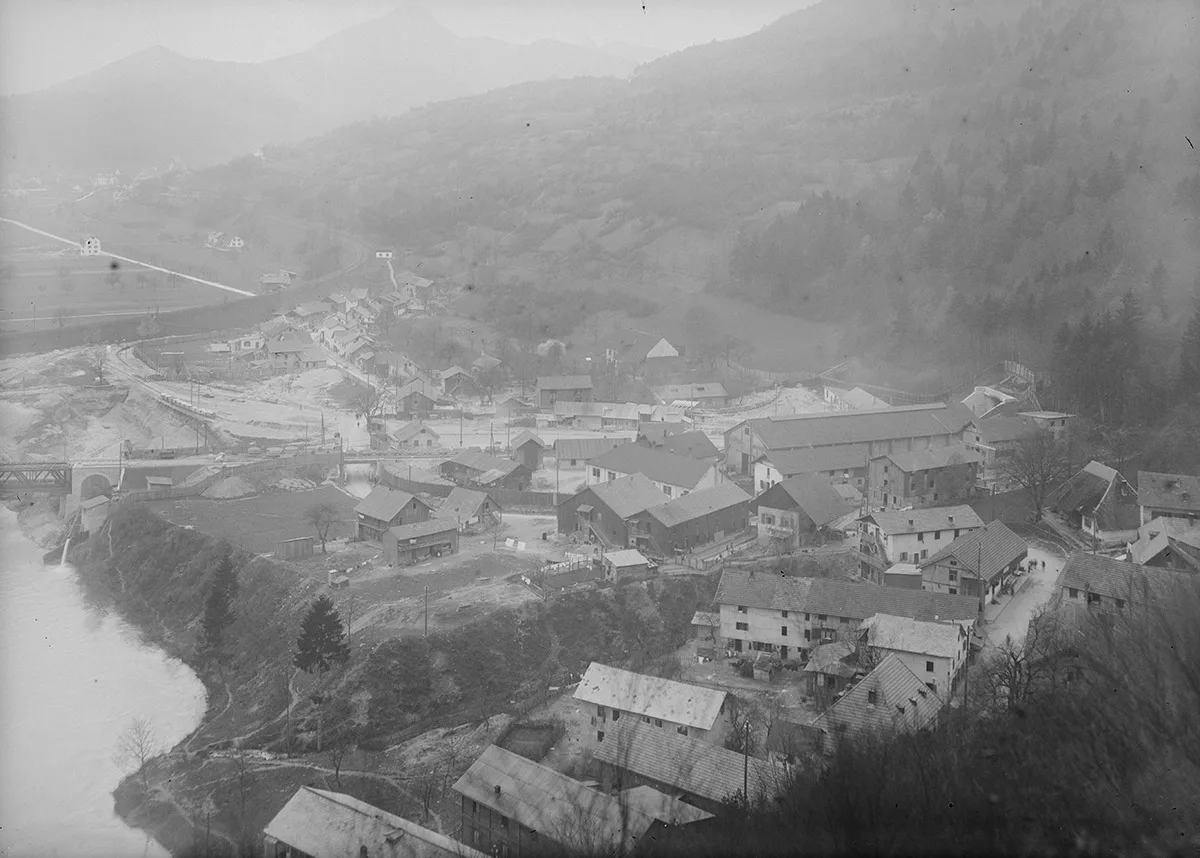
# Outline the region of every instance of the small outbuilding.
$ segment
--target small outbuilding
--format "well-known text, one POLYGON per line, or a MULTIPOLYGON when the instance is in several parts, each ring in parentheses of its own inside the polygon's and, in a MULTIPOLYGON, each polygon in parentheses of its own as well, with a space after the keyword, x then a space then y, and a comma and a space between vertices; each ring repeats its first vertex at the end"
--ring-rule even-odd
POLYGON ((457 552, 459 543, 458 523, 447 519, 435 519, 389 528, 382 537, 383 555, 391 566, 407 565, 457 552))
POLYGON ((652 572, 650 561, 638 551, 633 549, 625 549, 605 553, 601 560, 606 580, 613 581, 622 581, 648 577, 652 572))

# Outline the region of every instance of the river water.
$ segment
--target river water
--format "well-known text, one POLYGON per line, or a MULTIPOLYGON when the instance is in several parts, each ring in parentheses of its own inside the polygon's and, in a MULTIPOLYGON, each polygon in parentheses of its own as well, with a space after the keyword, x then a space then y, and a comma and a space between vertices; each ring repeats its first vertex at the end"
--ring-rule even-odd
POLYGON ((167 856, 167 852, 143 833, 127 826, 114 814, 112 792, 124 774, 114 758, 119 737, 134 717, 147 719, 164 747, 173 745, 198 726, 206 707, 203 685, 185 665, 140 642, 134 630, 113 614, 106 615, 84 602, 71 567, 42 566, 42 550, 20 532, 15 514, 0 506, 0 856, 167 856))

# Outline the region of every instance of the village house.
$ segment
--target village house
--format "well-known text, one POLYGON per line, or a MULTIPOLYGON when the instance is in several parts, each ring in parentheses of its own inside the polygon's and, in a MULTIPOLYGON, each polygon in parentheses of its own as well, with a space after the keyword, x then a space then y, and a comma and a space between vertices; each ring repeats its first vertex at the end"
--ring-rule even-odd
POLYGON ((600 431, 606 429, 635 429, 638 421, 638 408, 636 404, 559 401, 553 405, 554 420, 558 425, 593 431, 600 431))
POLYGON ((696 490, 711 487, 724 481, 724 476, 716 464, 644 447, 631 442, 611 449, 588 461, 586 475, 586 485, 615 480, 636 473, 641 473, 657 486, 668 498, 679 497, 696 490))
POLYGON ((593 759, 599 766, 600 787, 604 792, 647 786, 673 796, 691 805, 718 816, 732 812, 738 805, 737 797, 747 788, 751 804, 771 801, 783 787, 783 772, 766 760, 731 751, 720 745, 650 724, 637 717, 628 717, 611 726, 604 741, 597 744, 593 751, 593 759))
POLYGON ((926 560, 919 562, 923 588, 930 591, 971 596, 991 603, 1015 574, 1028 555, 1028 544, 1000 521, 994 521, 956 539, 926 560))
POLYGON ((949 620, 976 621, 981 611, 977 599, 919 590, 885 587, 868 583, 794 577, 727 568, 723 572, 714 602, 720 606, 721 636, 734 652, 765 652, 778 654, 784 661, 794 657, 804 660, 812 648, 819 644, 842 640, 852 642, 857 640, 855 633, 863 620, 877 613, 923 620, 949 620))
POLYGON ((1139 471, 1137 477, 1137 498, 1140 524, 1146 524, 1154 519, 1177 519, 1196 524, 1200 523, 1200 476, 1139 471))
POLYGON ((987 385, 976 385, 973 391, 961 401, 969 408, 976 417, 981 418, 994 411, 998 406, 1017 401, 1015 396, 987 385))
POLYGON ((1101 544, 1123 544, 1135 537, 1139 521, 1139 511, 1136 491, 1117 470, 1092 460, 1062 485, 1048 494, 1045 503, 1047 509, 1064 517, 1069 526, 1086 534, 1101 544))
POLYGON ((293 373, 326 366, 327 359, 324 353, 307 338, 295 338, 293 339, 282 339, 268 344, 265 349, 269 365, 274 373, 293 373))
POLYGON ((1017 415, 1032 421, 1040 429, 1046 432, 1056 440, 1064 440, 1069 430, 1069 422, 1075 415, 1066 413, 1041 410, 1021 411, 1017 415))
POLYGON ((733 482, 724 482, 715 486, 698 490, 649 508, 632 517, 630 535, 632 541, 640 549, 664 558, 689 552, 708 544, 735 536, 745 531, 748 525, 749 509, 753 499, 733 482))
POLYGON ((381 540, 384 559, 392 566, 411 565, 424 560, 456 553, 459 547, 459 526, 457 522, 442 518, 431 518, 407 524, 391 527, 384 532, 381 540))
POLYGON ((969 505, 957 505, 933 508, 874 512, 859 519, 860 538, 859 551, 860 571, 863 578, 876 583, 881 583, 883 571, 896 563, 912 562, 918 564, 964 534, 983 527, 983 522, 969 505))
POLYGON ((465 370, 457 366, 452 366, 437 373, 444 393, 449 396, 467 396, 476 394, 478 389, 474 378, 465 370))
POLYGON ((359 539, 379 541, 390 527, 429 520, 432 511, 428 504, 409 493, 383 486, 376 486, 354 509, 357 521, 357 535, 359 539))
POLYGON ((337 313, 344 314, 353 306, 352 301, 340 292, 336 292, 329 295, 326 300, 333 308, 337 313))
POLYGON ((632 338, 626 338, 628 344, 617 356, 616 365, 627 370, 636 377, 642 376, 657 377, 684 369, 686 365, 682 351, 673 345, 665 338, 653 333, 636 332, 632 338))
POLYGON ((319 322, 326 318, 333 308, 327 302, 308 302, 299 305, 289 312, 289 315, 296 319, 300 326, 308 330, 313 330, 319 322))
POLYGON ((704 432, 699 430, 688 431, 683 427, 673 424, 660 423, 658 424, 643 424, 639 427, 636 443, 654 449, 659 449, 666 452, 716 464, 722 459, 720 451, 704 432), (672 427, 675 431, 660 431, 650 427, 672 427))
POLYGON ((487 453, 467 450, 442 463, 439 469, 441 475, 462 485, 482 486, 520 490, 527 490, 532 480, 532 472, 522 464, 508 459, 502 459, 487 453))
POLYGON ((633 672, 592 662, 582 676, 573 698, 589 708, 595 732, 588 737, 598 744, 605 741, 606 732, 623 717, 641 721, 656 728, 718 744, 723 741, 728 723, 727 692, 633 672))
POLYGON ((977 482, 981 488, 1001 492, 1014 489, 1016 484, 1010 475, 1005 472, 1003 461, 1022 441, 1035 435, 1038 430, 1037 422, 1018 414, 992 416, 976 419, 964 434, 963 444, 979 453, 981 460, 978 467, 977 482))
POLYGON ((1200 523, 1178 518, 1156 518, 1138 527, 1138 538, 1128 545, 1129 560, 1139 565, 1192 572, 1200 572, 1200 523))
POLYGON ((859 629, 860 645, 873 659, 880 660, 889 653, 897 656, 929 689, 947 697, 957 690, 963 668, 969 656, 970 642, 970 624, 951 621, 922 621, 883 614, 876 614, 864 620, 859 629))
POLYGON ((724 646, 719 634, 720 628, 720 616, 718 612, 704 611, 698 611, 694 613, 691 625, 696 643, 696 655, 702 661, 711 661, 715 659, 718 653, 724 646))
POLYGON ((503 362, 499 359, 482 352, 471 364, 471 371, 476 375, 498 369, 503 366, 503 362))
POLYGON ((684 424, 686 428, 694 428, 694 420, 688 406, 671 404, 667 405, 660 404, 656 405, 639 404, 639 418, 642 423, 661 423, 684 424))
POLYGON ((865 487, 867 473, 869 445, 856 445, 773 451, 761 456, 754 462, 753 471, 754 485, 759 493, 786 479, 806 474, 817 474, 825 478, 832 484, 851 484, 859 490, 865 487))
POLYGON ((572 467, 583 466, 590 460, 610 450, 630 443, 629 438, 619 437, 602 437, 598 438, 559 438, 554 441, 553 448, 553 453, 558 465, 562 467, 572 467))
POLYGON ((512 458, 526 467, 531 473, 539 470, 543 465, 543 459, 546 443, 534 433, 527 430, 523 430, 512 439, 510 446, 512 458))
POLYGON ((841 411, 855 411, 887 409, 891 407, 889 403, 858 387, 848 390, 841 388, 825 385, 823 389, 823 399, 832 410, 841 411))
POLYGON ((559 401, 591 402, 593 398, 593 382, 591 376, 549 376, 537 378, 537 397, 539 407, 544 410, 553 409, 554 404, 559 401))
POLYGON ((518 396, 507 396, 500 399, 495 406, 495 415, 497 420, 508 420, 535 415, 538 410, 536 405, 518 396))
POLYGON ((556 511, 559 534, 581 533, 589 542, 596 542, 610 549, 629 548, 631 541, 631 520, 646 509, 666 502, 662 492, 643 474, 633 474, 625 478, 586 487, 559 502, 556 511))
POLYGON ((681 422, 675 422, 651 421, 646 419, 647 406, 641 405, 639 409, 639 424, 637 428, 637 433, 634 440, 638 443, 654 448, 661 447, 668 436, 689 431, 688 427, 681 422))
POLYGON ((662 404, 670 404, 678 401, 693 402, 704 408, 719 408, 725 406, 728 402, 729 397, 723 385, 719 382, 704 382, 700 383, 670 384, 656 388, 654 392, 662 404))
POLYGON ((1051 604, 1065 620, 1077 622, 1090 611, 1112 612, 1124 610, 1128 606, 1136 605, 1142 607, 1168 604, 1177 599, 1178 588, 1196 580, 1191 573, 1162 568, 1148 567, 1095 554, 1076 552, 1069 557, 1056 581, 1051 604))
POLYGON ((377 354, 377 367, 383 367, 381 374, 385 374, 389 378, 397 378, 410 379, 420 369, 419 365, 403 352, 392 350, 379 350, 377 354))
POLYGON ((963 445, 950 445, 931 449, 891 453, 872 459, 869 465, 870 504, 872 509, 889 510, 969 500, 974 491, 981 454, 963 445))
POLYGON ((266 343, 266 338, 260 333, 248 333, 231 339, 227 341, 230 352, 236 354, 257 353, 264 350, 266 343))
POLYGON ((658 846, 676 842, 680 828, 712 817, 668 796, 596 790, 550 768, 495 745, 489 745, 452 787, 460 800, 459 832, 463 842, 492 856, 524 858, 570 854, 635 855, 642 842, 658 846))
POLYGON ((635 549, 620 549, 613 551, 607 551, 602 554, 599 560, 604 579, 611 582, 626 582, 636 580, 644 580, 656 574, 658 566, 635 549))
POLYGON ((855 742, 907 732, 916 732, 936 726, 945 704, 943 698, 933 690, 896 655, 888 653, 876 667, 810 724, 813 749, 819 753, 832 754, 841 741, 855 742))
POLYGON ((395 447, 402 449, 428 448, 438 446, 440 442, 440 436, 432 429, 419 420, 414 420, 393 432, 388 436, 395 447))
POLYGON ((302 785, 263 829, 265 858, 331 858, 335 856, 381 858, 486 858, 485 854, 439 833, 346 794, 302 785))
POLYGON ((867 459, 893 452, 925 449, 962 443, 964 431, 973 419, 969 409, 959 403, 908 406, 879 411, 861 411, 755 418, 743 420, 724 433, 726 466, 743 474, 751 473, 753 463, 763 456, 785 450, 867 447, 862 463, 865 468, 867 459))
POLYGON ((823 477, 811 474, 791 478, 772 486, 753 500, 749 508, 758 515, 758 539, 761 544, 769 544, 781 552, 790 552, 818 541, 823 529, 855 510, 830 485, 823 477))
POLYGON ((431 395, 433 389, 423 381, 416 380, 405 383, 397 388, 394 395, 398 416, 413 419, 418 419, 427 417, 434 412, 436 401, 431 395))
POLYGON ((489 493, 456 486, 433 513, 434 518, 455 522, 461 531, 480 529, 502 522, 502 507, 489 493))
POLYGON ((286 316, 280 315, 262 324, 259 329, 259 333, 265 343, 289 333, 295 333, 300 330, 297 324, 286 316))
POLYGON ((825 708, 845 690, 859 671, 858 664, 858 648, 851 641, 839 640, 814 646, 809 653, 808 660, 803 669, 807 694, 814 699, 819 708, 825 708))
MULTIPOLYGON (((883 585, 889 587, 899 587, 918 590, 923 589, 923 579, 920 567, 911 563, 896 563, 885 569, 883 575, 883 585)), ((930 590, 936 591, 935 587, 930 590)))

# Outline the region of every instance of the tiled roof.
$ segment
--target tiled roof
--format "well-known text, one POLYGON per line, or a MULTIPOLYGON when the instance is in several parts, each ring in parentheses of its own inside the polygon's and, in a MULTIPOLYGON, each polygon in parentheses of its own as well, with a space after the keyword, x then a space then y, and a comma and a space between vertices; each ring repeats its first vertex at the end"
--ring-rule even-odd
POLYGON ((621 360, 636 364, 646 360, 649 352, 665 339, 660 335, 641 332, 637 332, 628 346, 621 355, 621 360))
POLYGON ((554 455, 559 461, 581 460, 586 461, 614 448, 629 443, 629 438, 613 437, 603 437, 601 438, 560 438, 554 441, 554 455))
POLYGON ((655 393, 664 403, 668 403, 679 400, 694 400, 701 401, 707 398, 724 398, 728 396, 725 387, 719 382, 705 382, 703 383, 694 383, 666 385, 655 389, 655 393))
POLYGON ((735 484, 728 481, 712 487, 693 491, 686 495, 650 508, 647 512, 665 526, 669 528, 739 504, 749 504, 752 498, 735 484))
POLYGON ((492 356, 486 354, 482 354, 472 362, 472 366, 483 371, 493 369, 501 365, 502 361, 492 356))
POLYGON ((631 718, 615 723, 593 752, 593 759, 631 771, 641 776, 676 788, 683 792, 721 803, 742 790, 745 775, 752 798, 773 797, 779 791, 781 773, 765 760, 743 755, 698 739, 683 736, 665 725, 661 728, 631 718))
POLYGON ((695 430, 665 435, 660 443, 662 450, 692 458, 703 459, 720 457, 720 451, 704 432, 699 430, 695 430))
POLYGON ((974 423, 983 444, 991 446, 1002 443, 1018 440, 1036 433, 1038 426, 1032 419, 1014 415, 1002 415, 998 416, 978 418, 974 423))
POLYGON ((1135 563, 1144 564, 1150 562, 1169 548, 1174 548, 1178 558, 1200 569, 1200 522, 1192 522, 1182 519, 1157 517, 1138 528, 1138 537, 1130 546, 1130 560, 1135 563))
POLYGON ((1142 506, 1190 512, 1200 514, 1200 476, 1139 471, 1137 481, 1138 503, 1142 506))
POLYGON ((431 428, 424 425, 422 421, 418 420, 414 420, 409 422, 399 429, 392 433, 392 438, 398 442, 403 442, 411 439, 419 435, 423 432, 429 434, 435 439, 439 437, 437 433, 431 428))
POLYGON ((607 451, 589 461, 588 465, 625 474, 641 473, 653 481, 690 489, 694 488, 709 473, 713 466, 704 461, 645 447, 632 442, 607 451))
POLYGON ((655 823, 655 818, 636 808, 624 805, 619 799, 590 788, 552 769, 490 744, 453 786, 455 791, 538 833, 549 841, 571 848, 578 848, 580 839, 586 838, 591 854, 606 854, 612 851, 623 854, 633 851, 634 843, 655 823))
POLYGON ((765 506, 778 509, 796 508, 803 512, 818 527, 822 527, 846 514, 853 509, 829 483, 827 479, 813 474, 805 474, 786 479, 765 491, 756 498, 753 505, 755 509, 765 506))
POLYGON ((504 476, 520 467, 520 463, 507 459, 502 459, 485 452, 466 450, 447 460, 447 464, 453 463, 481 473, 486 473, 492 471, 500 471, 504 476))
POLYGON ((767 453, 761 458, 776 468, 784 478, 808 473, 832 471, 844 471, 865 468, 867 464, 868 445, 864 444, 833 446, 805 449, 778 450, 767 453))
POLYGON ((395 394, 396 398, 401 399, 415 393, 423 396, 433 401, 435 392, 430 384, 417 380, 413 380, 408 382, 397 389, 395 394))
POLYGON ((684 825, 713 818, 713 814, 644 785, 621 791, 620 798, 626 805, 669 825, 684 825))
POLYGON ((384 521, 389 521, 400 512, 414 499, 413 495, 403 491, 382 486, 375 486, 368 495, 354 509, 355 514, 362 514, 372 518, 384 521))
POLYGON ((648 559, 635 549, 620 549, 622 550, 609 551, 604 554, 604 560, 613 566, 618 568, 645 565, 648 563, 648 559))
POLYGON ((592 662, 580 681, 574 696, 579 701, 696 728, 707 730, 712 728, 721 711, 727 696, 726 692, 633 672, 592 662))
POLYGON ((411 539, 439 534, 457 530, 457 524, 446 519, 432 518, 425 521, 389 528, 389 532, 400 542, 411 539))
POLYGON ((720 623, 720 616, 718 612, 696 611, 690 624, 695 626, 712 627, 719 627, 720 623))
POLYGON ((973 420, 971 410, 960 403, 911 406, 878 410, 812 414, 783 417, 752 418, 733 427, 730 432, 748 424, 759 437, 768 450, 777 450, 855 444, 901 438, 921 438, 959 433, 973 420))
POLYGON ((523 430, 511 440, 510 446, 514 450, 518 449, 526 443, 533 440, 539 447, 543 448, 547 445, 541 438, 534 433, 528 430, 523 430))
POLYGON ((1046 506, 1052 509, 1065 511, 1091 513, 1099 506, 1110 488, 1113 481, 1121 478, 1117 471, 1096 461, 1091 461, 1062 485, 1050 493, 1046 500, 1046 506))
POLYGON ((994 521, 981 528, 961 536, 918 565, 923 569, 953 557, 956 562, 956 568, 989 582, 1015 560, 1026 555, 1028 551, 1028 544, 1000 521, 994 521))
POLYGON ((537 378, 537 390, 572 390, 583 389, 592 390, 593 382, 590 376, 582 375, 574 376, 550 376, 537 378))
POLYGON ((973 597, 854 582, 845 582, 828 579, 802 578, 726 568, 722 575, 714 602, 724 605, 736 605, 803 612, 862 620, 878 612, 922 620, 975 620, 979 611, 978 600, 973 597))
POLYGON ((863 518, 872 521, 885 533, 891 535, 916 533, 938 530, 976 528, 983 526, 983 521, 969 505, 955 505, 953 506, 873 512, 863 518))
POLYGON ((1128 600, 1132 602, 1146 602, 1169 598, 1174 587, 1182 583, 1193 580, 1191 574, 1115 560, 1099 555, 1076 553, 1070 557, 1060 573, 1056 585, 1056 589, 1072 588, 1112 598, 1128 600))
POLYGON ((489 497, 487 493, 472 490, 456 486, 439 506, 433 514, 437 518, 457 521, 474 518, 478 513, 480 508, 489 497))
POLYGON ((961 445, 949 445, 931 449, 886 454, 885 458, 889 459, 903 472, 910 473, 935 468, 939 468, 954 464, 975 463, 982 461, 982 456, 976 451, 961 445))
POLYGON ((816 646, 810 652, 808 661, 802 672, 831 674, 848 678, 852 677, 856 670, 855 647, 845 641, 837 641, 816 646))
POLYGON ((588 486, 585 490, 592 492, 596 498, 623 520, 643 511, 667 502, 662 491, 654 486, 647 477, 639 473, 615 480, 588 486))
POLYGON ((668 422, 640 422, 638 426, 638 439, 644 439, 653 446, 661 445, 668 436, 676 434, 681 434, 688 431, 686 426, 680 423, 668 422))
POLYGON ((835 736, 853 739, 893 732, 921 730, 933 724, 943 704, 941 697, 933 691, 894 654, 889 654, 866 676, 813 722, 813 726, 835 736), (869 696, 875 691, 875 703, 869 696))
POLYGON ((841 397, 844 402, 853 407, 861 410, 889 408, 891 404, 858 387, 852 389, 843 393, 841 397))
POLYGON ((302 786, 264 828, 264 834, 314 858, 345 858, 359 855, 362 847, 371 858, 437 858, 455 856, 466 858, 484 858, 484 854, 444 835, 345 794, 302 786))
POLYGON ((898 617, 885 614, 875 614, 863 621, 860 630, 868 630, 868 644, 874 647, 916 654, 927 655, 952 659, 962 651, 966 633, 958 622, 938 622, 920 621, 905 617, 898 617))

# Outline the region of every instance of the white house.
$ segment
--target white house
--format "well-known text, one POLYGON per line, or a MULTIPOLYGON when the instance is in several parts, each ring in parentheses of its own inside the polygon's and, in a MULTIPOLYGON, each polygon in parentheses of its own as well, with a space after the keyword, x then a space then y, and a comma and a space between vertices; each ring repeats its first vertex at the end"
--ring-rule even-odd
POLYGON ((963 534, 983 527, 984 523, 969 505, 957 505, 944 507, 874 512, 860 519, 860 571, 864 578, 881 584, 883 571, 894 564, 907 562, 918 563, 941 550, 963 534))
POLYGON ((586 463, 586 485, 608 482, 640 472, 669 498, 677 498, 696 490, 714 486, 725 481, 717 463, 646 447, 633 442, 607 450, 586 463))
POLYGON ((727 692, 636 673, 593 662, 582 677, 573 698, 594 708, 590 713, 595 730, 588 738, 603 743, 606 730, 626 716, 664 730, 673 730, 678 734, 718 744, 723 740, 727 724, 727 692))
POLYGON ((960 672, 968 656, 970 623, 950 621, 924 621, 882 614, 875 614, 863 621, 859 628, 861 641, 880 655, 894 654, 932 690, 944 695, 956 690, 960 677, 960 672))

